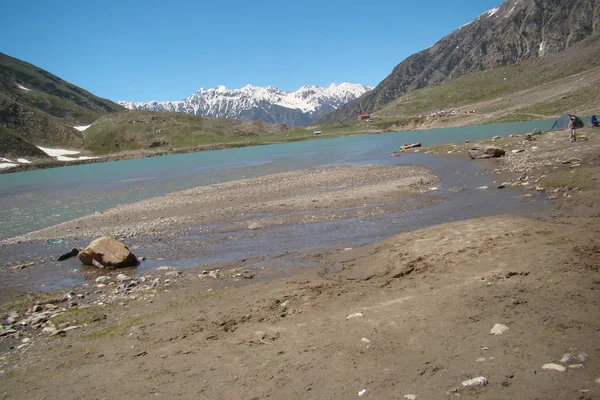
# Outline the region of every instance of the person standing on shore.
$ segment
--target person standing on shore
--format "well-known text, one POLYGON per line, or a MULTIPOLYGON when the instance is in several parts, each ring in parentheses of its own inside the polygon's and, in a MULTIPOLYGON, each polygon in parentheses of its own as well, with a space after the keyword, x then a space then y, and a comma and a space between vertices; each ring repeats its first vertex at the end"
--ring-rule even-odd
POLYGON ((570 142, 576 142, 575 123, 575 116, 571 115, 569 121, 568 127, 570 135, 570 142))

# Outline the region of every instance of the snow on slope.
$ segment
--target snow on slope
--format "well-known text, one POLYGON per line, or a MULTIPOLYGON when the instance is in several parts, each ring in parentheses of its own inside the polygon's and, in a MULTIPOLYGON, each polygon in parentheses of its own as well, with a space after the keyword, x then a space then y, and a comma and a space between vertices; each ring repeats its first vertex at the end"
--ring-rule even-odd
POLYGON ((264 120, 265 112, 270 113, 270 121, 279 123, 277 113, 281 114, 282 110, 272 106, 276 106, 295 111, 299 114, 307 114, 309 120, 313 120, 323 113, 328 112, 358 97, 372 88, 363 85, 344 82, 340 84, 332 84, 328 87, 310 86, 304 86, 293 92, 286 92, 273 86, 263 87, 248 85, 238 89, 229 89, 224 86, 210 89, 202 88, 182 101, 158 102, 133 102, 119 101, 118 103, 129 109, 175 112, 184 112, 202 116, 253 119, 253 115, 264 120))

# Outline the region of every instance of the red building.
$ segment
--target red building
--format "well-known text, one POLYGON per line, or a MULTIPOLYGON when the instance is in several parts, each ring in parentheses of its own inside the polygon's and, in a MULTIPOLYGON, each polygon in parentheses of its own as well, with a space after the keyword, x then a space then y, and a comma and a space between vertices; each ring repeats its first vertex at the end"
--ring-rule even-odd
POLYGON ((363 120, 371 118, 371 114, 359 114, 358 117, 358 119, 363 120))

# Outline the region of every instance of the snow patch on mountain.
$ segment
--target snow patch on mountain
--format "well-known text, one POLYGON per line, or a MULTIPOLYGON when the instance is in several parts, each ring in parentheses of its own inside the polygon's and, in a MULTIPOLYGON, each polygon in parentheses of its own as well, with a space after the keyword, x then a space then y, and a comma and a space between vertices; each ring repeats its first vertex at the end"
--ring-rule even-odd
POLYGON ((248 85, 238 89, 229 89, 224 86, 208 89, 202 88, 182 101, 150 102, 135 102, 119 101, 118 103, 131 110, 146 110, 168 112, 183 112, 203 116, 244 119, 248 120, 257 119, 262 119, 269 122, 286 123, 292 125, 305 125, 317 119, 321 116, 358 97, 373 88, 363 85, 344 82, 340 84, 333 83, 327 87, 312 86, 304 86, 293 92, 286 92, 273 86, 263 87, 248 85))

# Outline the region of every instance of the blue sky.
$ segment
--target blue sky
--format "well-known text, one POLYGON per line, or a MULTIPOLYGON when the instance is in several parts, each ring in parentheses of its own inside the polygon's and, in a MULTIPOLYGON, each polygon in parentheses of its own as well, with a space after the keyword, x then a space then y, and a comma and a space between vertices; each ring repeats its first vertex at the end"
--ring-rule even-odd
POLYGON ((410 55, 426 48, 480 14, 501 4, 502 0, 348 0, 262 1, 218 0, 209 2, 181 0, 174 2, 162 0, 20 0, 3 3, 0 15, 0 51, 38 66, 97 95, 114 100, 148 101, 153 100, 181 100, 201 87, 210 88, 220 85, 235 88, 250 84, 261 86, 271 85, 290 91, 306 84, 327 85, 344 81, 375 85, 385 78, 397 64, 410 55))

